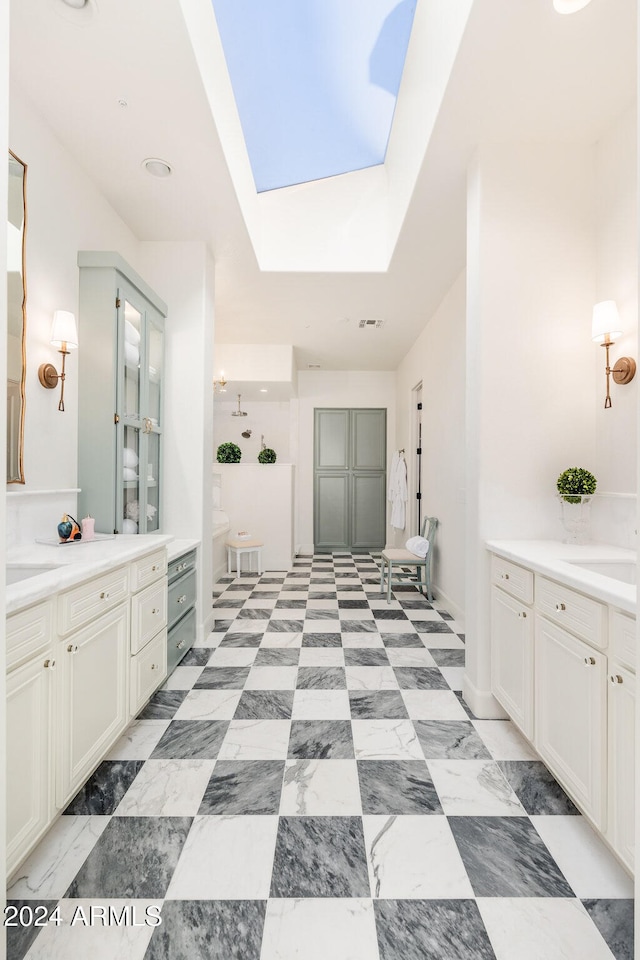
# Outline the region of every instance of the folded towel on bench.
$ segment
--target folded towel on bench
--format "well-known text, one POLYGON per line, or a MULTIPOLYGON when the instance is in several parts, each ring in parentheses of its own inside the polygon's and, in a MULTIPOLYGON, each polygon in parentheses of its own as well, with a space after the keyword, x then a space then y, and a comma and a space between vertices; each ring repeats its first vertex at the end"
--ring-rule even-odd
POLYGON ((414 554, 422 559, 426 558, 427 553, 429 549, 429 541, 425 538, 420 536, 416 536, 408 539, 405 545, 407 550, 414 554))

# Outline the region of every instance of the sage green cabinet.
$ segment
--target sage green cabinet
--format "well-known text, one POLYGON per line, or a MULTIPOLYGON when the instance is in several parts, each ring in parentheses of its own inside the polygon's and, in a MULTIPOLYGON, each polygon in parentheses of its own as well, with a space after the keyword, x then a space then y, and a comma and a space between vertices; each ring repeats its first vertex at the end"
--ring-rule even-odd
POLYGON ((94 516, 96 531, 133 534, 157 532, 161 529, 162 433, 165 304, 116 252, 84 252, 77 254, 80 274, 79 321, 79 422, 78 471, 80 488, 79 513, 94 516))
POLYGON ((379 408, 315 409, 314 458, 314 549, 321 551, 378 549, 384 547, 386 532, 386 410, 379 408))

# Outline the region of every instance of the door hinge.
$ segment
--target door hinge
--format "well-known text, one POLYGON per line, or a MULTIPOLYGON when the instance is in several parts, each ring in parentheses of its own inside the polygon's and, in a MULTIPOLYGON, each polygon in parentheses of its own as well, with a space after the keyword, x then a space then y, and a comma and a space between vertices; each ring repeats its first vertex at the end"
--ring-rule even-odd
POLYGON ((120 418, 118 414, 116 412, 114 415, 114 423, 117 424, 120 422, 120 418))
POLYGON ((417 405, 417 410, 422 410, 422 402, 419 402, 417 405))
POLYGON ((121 304, 121 299, 118 297, 116 297, 116 301, 115 302, 116 308, 120 308, 121 304))
POLYGON ((421 500, 422 499, 422 495, 421 492, 417 492, 416 494, 416 498, 417 500, 421 500))
POLYGON ((417 456, 422 454, 422 448, 420 447, 418 447, 416 451, 417 456))

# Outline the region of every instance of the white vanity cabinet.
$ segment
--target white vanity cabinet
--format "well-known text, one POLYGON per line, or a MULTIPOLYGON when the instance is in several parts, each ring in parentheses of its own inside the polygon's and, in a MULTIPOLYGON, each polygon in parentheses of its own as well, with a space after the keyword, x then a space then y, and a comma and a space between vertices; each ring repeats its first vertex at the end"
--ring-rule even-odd
POLYGON ((167 551, 162 549, 132 565, 132 589, 138 591, 133 594, 131 604, 131 665, 130 674, 129 715, 132 719, 167 675, 167 598, 168 592, 167 569, 167 551))
POLYGON ((100 763, 131 720, 166 677, 167 553, 165 545, 124 564, 121 559, 88 580, 75 577, 68 587, 7 617, 7 868, 12 875, 52 823, 100 763))
POLYGON ((525 565, 532 548, 513 542, 505 558, 492 550, 504 549, 500 543, 491 544, 491 607, 492 693, 536 749, 538 753, 571 798, 596 827, 629 870, 633 870, 635 803, 635 617, 614 605, 611 587, 591 592, 585 581, 584 591, 575 588, 571 573, 563 574, 559 563, 545 565, 539 551, 532 559, 533 570, 525 565))
POLYGON ((535 670, 535 730, 534 743, 540 755, 567 791, 599 829, 603 831, 606 806, 606 677, 607 661, 604 655, 539 614, 536 620, 535 670))
POLYGON ((101 760, 110 746, 124 729, 128 721, 127 707, 129 635, 129 612, 127 603, 121 603, 112 610, 78 631, 58 641, 58 659, 60 666, 60 693, 58 711, 59 762, 56 794, 58 806, 63 808, 101 760))
POLYGON ((492 618, 492 691, 494 695, 527 737, 531 739, 533 735, 533 652, 534 640, 533 591, 533 576, 530 572, 497 557, 492 557, 492 570, 491 614, 492 618))
POLYGON ((52 645, 52 603, 48 600, 12 617, 7 624, 7 703, 6 707, 7 741, 6 775, 7 791, 7 868, 10 873, 22 858, 23 852, 35 844, 46 829, 54 813, 52 741, 51 736, 53 705, 55 661, 52 645))
POLYGON ((607 832, 607 838, 631 871, 634 867, 635 825, 635 740, 634 736, 635 716, 635 618, 618 610, 610 610, 611 656, 608 673, 608 707, 609 795, 610 799, 607 832))

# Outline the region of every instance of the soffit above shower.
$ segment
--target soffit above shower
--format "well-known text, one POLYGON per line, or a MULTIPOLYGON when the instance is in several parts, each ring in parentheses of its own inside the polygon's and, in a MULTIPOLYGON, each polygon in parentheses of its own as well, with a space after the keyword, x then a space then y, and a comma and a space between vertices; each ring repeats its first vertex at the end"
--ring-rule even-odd
POLYGON ((261 192, 340 175, 384 163, 417 0, 216 0, 212 1, 257 192, 261 192))
POLYGON ((214 350, 214 369, 217 380, 223 373, 226 383, 224 393, 216 393, 217 397, 226 401, 236 400, 238 394, 242 395, 242 401, 278 402, 291 399, 297 395, 297 377, 293 346, 289 344, 216 344, 214 350))

